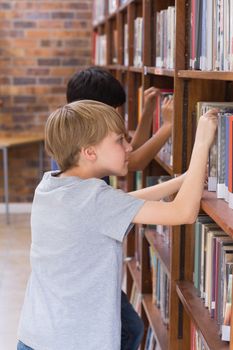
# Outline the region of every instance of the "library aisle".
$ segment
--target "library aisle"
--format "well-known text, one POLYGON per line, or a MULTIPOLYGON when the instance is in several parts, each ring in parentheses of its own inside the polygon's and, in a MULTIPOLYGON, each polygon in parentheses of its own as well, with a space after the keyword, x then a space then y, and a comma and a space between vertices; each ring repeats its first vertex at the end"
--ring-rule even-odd
POLYGON ((29 215, 23 214, 11 214, 11 221, 10 225, 6 225, 5 220, 5 215, 0 215, 0 316, 0 350, 15 350, 17 341, 16 337, 19 317, 27 281, 30 270, 29 260, 30 238, 29 215))

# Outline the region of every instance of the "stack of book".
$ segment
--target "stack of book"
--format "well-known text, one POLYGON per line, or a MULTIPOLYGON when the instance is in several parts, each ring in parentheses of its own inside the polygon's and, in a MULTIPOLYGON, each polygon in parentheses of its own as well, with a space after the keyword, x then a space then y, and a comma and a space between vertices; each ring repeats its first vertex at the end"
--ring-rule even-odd
POLYGON ((232 1, 214 0, 211 1, 207 0, 190 0, 190 22, 191 24, 189 37, 190 47, 190 68, 204 70, 221 70, 228 71, 233 69, 233 3, 232 1))
POLYGON ((229 207, 233 209, 233 137, 233 102, 197 102, 197 121, 202 114, 213 108, 219 108, 219 113, 217 135, 209 153, 208 176, 208 191, 216 191, 217 197, 223 199, 229 203, 229 207))
POLYGON ((118 1, 116 0, 108 0, 108 13, 111 14, 115 12, 117 10, 118 6, 118 1))
POLYGON ((103 20, 104 20, 106 13, 106 2, 102 0, 94 0, 93 5, 93 25, 95 25, 103 20))
POLYGON ((126 22, 124 25, 124 50, 123 54, 124 58, 124 65, 127 66, 129 65, 129 57, 128 42, 129 38, 128 40, 128 25, 126 22))
MULTIPOLYGON (((165 244, 170 245, 171 239, 171 226, 165 225, 149 225, 149 227, 155 229, 156 233, 162 237, 165 244)), ((159 184, 172 179, 172 176, 168 175, 162 175, 160 176, 147 176, 146 179, 146 187, 147 187, 159 184)), ((170 197, 166 197, 161 200, 169 202, 173 199, 170 197)))
POLYGON ((161 317, 165 325, 169 325, 169 299, 170 287, 169 278, 164 268, 162 263, 158 257, 157 256, 155 251, 151 245, 149 248, 150 258, 150 262, 152 278, 152 302, 159 308, 161 313, 161 317))
MULTIPOLYGON (((173 90, 171 89, 160 89, 161 93, 156 98, 156 102, 154 114, 153 119, 153 134, 155 134, 159 128, 160 128, 163 123, 162 107, 163 101, 166 98, 172 98, 173 96, 173 90)), ((173 165, 173 150, 172 143, 173 145, 172 137, 173 136, 171 136, 161 149, 158 154, 159 158, 168 165, 171 166, 173 165)))
POLYGON ((229 310, 231 306, 232 272, 233 274, 233 239, 226 234, 208 216, 203 215, 198 217, 195 227, 195 242, 194 265, 194 285, 197 290, 199 295, 203 300, 205 306, 209 311, 212 318, 214 318, 219 326, 219 333, 221 334, 222 340, 230 340, 230 329, 229 310))
POLYGON ((141 300, 142 296, 140 292, 138 290, 135 283, 133 283, 133 284, 130 297, 130 302, 133 306, 136 312, 139 313, 140 313, 141 300))
POLYGON ((168 9, 156 12, 156 41, 155 45, 156 49, 156 53, 155 66, 159 68, 163 68, 172 69, 174 68, 174 63, 175 41, 175 7, 169 5, 168 9))
POLYGON ((143 57, 143 18, 141 17, 137 17, 134 21, 134 50, 133 63, 135 67, 142 67, 143 57))
POLYGON ((97 65, 106 65, 107 63, 107 38, 106 34, 104 34, 100 35, 95 32, 94 31, 93 38, 93 56, 94 64, 97 65))

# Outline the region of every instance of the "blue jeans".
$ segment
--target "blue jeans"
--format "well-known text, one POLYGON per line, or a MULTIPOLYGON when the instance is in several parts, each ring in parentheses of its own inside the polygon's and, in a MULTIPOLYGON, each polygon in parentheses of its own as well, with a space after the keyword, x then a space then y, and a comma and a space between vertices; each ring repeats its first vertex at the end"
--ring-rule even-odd
POLYGON ((17 350, 33 350, 33 349, 27 346, 20 341, 19 341, 17 346, 17 350))
MULTIPOLYGON (((122 290, 121 295, 121 321, 122 325, 121 332, 121 350, 137 350, 142 340, 144 332, 144 325, 142 320, 134 309, 130 302, 129 302, 126 294, 122 290)), ((19 341, 18 343, 17 350, 34 350, 19 341)))
POLYGON ((138 350, 138 348, 142 340, 144 332, 144 325, 142 320, 128 300, 127 296, 122 290, 121 295, 121 321, 122 325, 121 334, 121 350, 138 350))

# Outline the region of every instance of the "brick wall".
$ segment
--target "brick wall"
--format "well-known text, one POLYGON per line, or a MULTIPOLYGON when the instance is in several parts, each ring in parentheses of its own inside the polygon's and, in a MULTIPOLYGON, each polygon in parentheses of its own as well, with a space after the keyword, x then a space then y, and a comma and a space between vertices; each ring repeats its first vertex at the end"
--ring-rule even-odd
MULTIPOLYGON (((45 1, 41 0, 19 1, 0 0, 0 98, 3 102, 0 115, 0 132, 6 133, 10 132, 14 133, 43 131, 45 121, 52 110, 65 103, 65 93, 67 80, 76 71, 91 63, 91 20, 92 0, 62 0, 50 0, 45 1)), ((23 202, 31 200, 37 180, 38 153, 36 145, 11 150, 10 155, 9 173, 10 181, 10 202, 23 202)), ((3 202, 2 169, 0 165, 0 200, 3 202)))

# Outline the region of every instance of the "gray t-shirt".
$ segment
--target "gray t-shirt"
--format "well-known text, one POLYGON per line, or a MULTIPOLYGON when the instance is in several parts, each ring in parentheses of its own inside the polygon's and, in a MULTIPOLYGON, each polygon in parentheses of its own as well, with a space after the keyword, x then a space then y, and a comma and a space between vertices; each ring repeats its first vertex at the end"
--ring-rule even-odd
POLYGON ((68 177, 62 178, 53 176, 49 171, 44 176, 35 193, 32 209, 31 221, 32 233, 31 256, 31 265, 32 269, 27 288, 19 326, 18 338, 24 343, 36 350, 119 350, 121 329, 120 313, 122 267, 122 241, 134 217, 144 202, 119 190, 115 190, 100 179, 89 179, 85 180, 75 177, 68 177))

